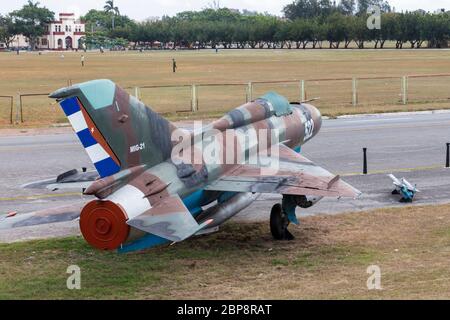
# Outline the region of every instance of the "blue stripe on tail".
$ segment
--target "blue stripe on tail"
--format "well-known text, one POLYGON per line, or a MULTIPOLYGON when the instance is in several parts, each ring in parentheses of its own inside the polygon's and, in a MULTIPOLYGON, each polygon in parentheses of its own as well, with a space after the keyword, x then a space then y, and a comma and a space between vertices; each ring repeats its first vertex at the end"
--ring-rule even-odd
POLYGON ((120 171, 120 168, 114 161, 111 157, 109 157, 105 159, 95 163, 94 164, 98 172, 102 178, 115 174, 120 171))
POLYGON ((61 102, 60 104, 63 110, 67 117, 81 110, 77 100, 77 98, 70 98, 61 102))
POLYGON ((97 144, 97 142, 94 138, 88 128, 83 130, 77 133, 78 136, 84 147, 85 148, 87 148, 93 145, 97 144))

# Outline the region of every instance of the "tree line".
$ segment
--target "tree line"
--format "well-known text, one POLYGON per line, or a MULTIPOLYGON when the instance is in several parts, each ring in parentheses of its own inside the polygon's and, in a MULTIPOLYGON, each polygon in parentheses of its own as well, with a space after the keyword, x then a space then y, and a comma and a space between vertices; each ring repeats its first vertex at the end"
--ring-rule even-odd
POLYGON ((157 21, 150 21, 130 26, 120 27, 111 32, 113 36, 125 38, 137 44, 160 42, 164 45, 171 42, 180 47, 199 48, 222 46, 224 48, 306 48, 323 48, 325 42, 329 48, 347 48, 354 42, 358 48, 365 48, 370 41, 377 48, 383 48, 388 40, 395 42, 397 48, 402 48, 406 45, 412 48, 421 48, 425 42, 430 47, 446 47, 450 38, 450 15, 446 13, 439 14, 415 13, 394 13, 390 12, 381 14, 381 29, 370 30, 367 26, 368 14, 354 15, 345 15, 336 11, 330 15, 309 18, 285 19, 264 15, 244 16, 231 12, 226 9, 220 9, 228 14, 220 19, 213 19, 201 18, 202 15, 219 15, 218 11, 208 12, 208 10, 197 13, 184 13, 173 18, 168 18, 157 21))
MULTIPOLYGON (((398 13, 385 0, 342 0, 338 3, 327 0, 296 0, 283 9, 284 17, 280 17, 248 11, 239 11, 226 8, 208 8, 201 11, 182 12, 172 17, 153 18, 142 22, 137 22, 120 13, 119 8, 114 5, 114 1, 108 0, 103 10, 91 10, 81 18, 86 24, 86 44, 92 46, 126 46, 131 42, 134 48, 149 46, 157 47, 214 48, 219 46, 225 48, 287 48, 291 49, 322 48, 326 45, 329 48, 348 48, 354 43, 359 48, 367 48, 369 44, 375 48, 384 48, 387 41, 395 43, 396 48, 420 48, 425 46, 433 48, 447 47, 450 39, 450 12, 428 13, 422 10, 398 13), (381 29, 369 29, 367 23, 372 14, 371 8, 375 4, 381 11, 381 29)), ((32 39, 37 37, 46 22, 53 20, 53 13, 45 8, 38 7, 38 3, 30 2, 20 10, 15 11, 5 17, 0 17, 0 42, 7 43, 8 37, 19 32, 32 39)))

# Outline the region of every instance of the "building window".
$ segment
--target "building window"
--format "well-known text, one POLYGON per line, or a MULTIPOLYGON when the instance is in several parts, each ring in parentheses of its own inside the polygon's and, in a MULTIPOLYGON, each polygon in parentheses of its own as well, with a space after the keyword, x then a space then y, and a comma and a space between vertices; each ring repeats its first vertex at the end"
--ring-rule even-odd
POLYGON ((43 46, 47 46, 48 44, 48 40, 44 38, 44 39, 41 40, 42 47, 43 46))
POLYGON ((68 32, 69 30, 68 31, 68 26, 66 25, 65 27, 65 31, 68 32))

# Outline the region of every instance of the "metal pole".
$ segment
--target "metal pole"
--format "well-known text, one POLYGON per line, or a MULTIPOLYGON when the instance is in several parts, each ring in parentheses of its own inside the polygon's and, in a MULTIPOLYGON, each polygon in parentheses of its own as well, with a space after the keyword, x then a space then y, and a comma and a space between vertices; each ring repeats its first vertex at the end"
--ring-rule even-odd
POLYGON ((403 76, 402 81, 402 93, 403 103, 404 105, 408 104, 408 78, 407 76, 403 76))
POLYGON ((10 98, 10 123, 12 126, 13 122, 13 107, 14 101, 13 99, 15 98, 11 97, 10 98))
POLYGON ((354 77, 352 81, 352 104, 353 106, 357 106, 358 102, 357 85, 357 78, 354 77))
POLYGON ((192 112, 196 112, 198 109, 197 92, 197 88, 195 84, 193 85, 192 86, 192 112))
POLYGON ((300 87, 301 85, 301 102, 307 101, 306 100, 305 84, 305 80, 301 80, 300 87))
POLYGON ((367 148, 363 148, 363 174, 367 175, 368 173, 367 155, 367 148))
POLYGON ((447 149, 446 154, 446 168, 450 168, 450 143, 447 143, 446 145, 447 149))

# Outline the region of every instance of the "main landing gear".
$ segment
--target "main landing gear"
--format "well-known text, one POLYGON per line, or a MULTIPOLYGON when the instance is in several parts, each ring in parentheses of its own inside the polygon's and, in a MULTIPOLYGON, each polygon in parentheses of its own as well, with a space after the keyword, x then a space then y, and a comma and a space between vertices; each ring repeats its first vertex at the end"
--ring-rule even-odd
POLYGON ((294 240, 294 236, 289 232, 288 227, 291 223, 299 225, 296 215, 295 211, 297 207, 306 209, 311 207, 323 198, 321 197, 312 197, 308 198, 302 195, 283 195, 282 203, 275 204, 272 208, 270 218, 270 227, 272 235, 276 240, 294 240))
POLYGON ((285 240, 289 241, 294 240, 294 236, 289 232, 288 227, 290 223, 289 219, 287 215, 282 208, 282 206, 279 202, 272 207, 270 218, 270 227, 272 235, 275 240, 285 240))

